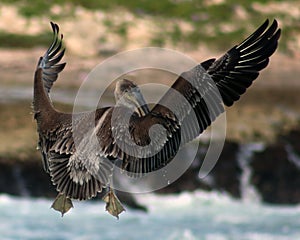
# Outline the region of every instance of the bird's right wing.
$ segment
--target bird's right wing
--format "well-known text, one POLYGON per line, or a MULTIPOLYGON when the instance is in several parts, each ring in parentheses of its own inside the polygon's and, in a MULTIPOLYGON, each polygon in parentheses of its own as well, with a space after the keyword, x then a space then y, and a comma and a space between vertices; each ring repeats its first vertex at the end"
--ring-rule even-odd
POLYGON ((53 32, 53 39, 52 43, 48 49, 45 53, 43 57, 41 57, 38 63, 37 69, 41 68, 42 70, 42 76, 45 92, 49 93, 53 84, 57 79, 58 78, 58 74, 63 70, 66 64, 67 63, 59 63, 63 57, 65 52, 65 49, 62 43, 63 37, 64 36, 59 34, 59 26, 51 21, 51 25, 53 32))
POLYGON ((50 89, 57 78, 59 73, 64 69, 66 63, 60 63, 60 62, 64 55, 65 50, 62 45, 62 40, 63 36, 59 34, 59 29, 58 25, 51 22, 51 26, 53 31, 53 40, 50 46, 42 57, 40 57, 35 73, 34 84, 34 94, 33 105, 34 117, 37 121, 38 125, 38 131, 40 136, 38 145, 41 150, 43 158, 43 165, 45 170, 49 172, 48 156, 48 152, 52 145, 52 141, 45 139, 48 137, 56 130, 57 126, 58 119, 53 117, 49 117, 41 120, 41 109, 44 109, 44 112, 49 112, 49 109, 52 109, 49 96, 50 89))

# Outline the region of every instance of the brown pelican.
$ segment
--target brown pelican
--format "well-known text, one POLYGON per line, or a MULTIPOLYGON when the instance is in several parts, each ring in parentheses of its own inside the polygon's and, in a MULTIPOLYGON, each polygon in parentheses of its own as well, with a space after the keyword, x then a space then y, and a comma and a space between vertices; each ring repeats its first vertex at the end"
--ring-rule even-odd
POLYGON ((42 155, 44 169, 50 174, 53 183, 59 193, 52 207, 64 214, 72 207, 71 199, 85 200, 94 197, 104 188, 108 189, 107 194, 102 199, 107 203, 106 208, 109 213, 117 217, 124 209, 110 186, 109 178, 113 167, 116 162, 121 162, 120 167, 128 174, 146 174, 161 168, 170 162, 175 155, 181 145, 192 140, 202 133, 224 110, 224 106, 231 106, 246 90, 258 76, 260 71, 268 65, 269 58, 277 48, 280 32, 276 19, 270 26, 267 19, 256 31, 242 42, 231 49, 218 59, 210 59, 181 74, 160 101, 150 111, 137 85, 126 79, 117 82, 115 90, 116 106, 100 108, 93 112, 75 113, 77 114, 59 112, 53 106, 49 97, 49 93, 60 72, 64 69, 66 63, 60 63, 65 50, 62 44, 63 37, 59 33, 59 28, 56 24, 51 23, 54 35, 52 44, 43 56, 39 59, 34 78, 34 89, 33 110, 36 121, 39 138, 38 146, 42 155), (128 129, 124 129, 124 124, 121 120, 126 114, 126 110, 130 110, 130 115, 128 129), (151 132, 151 128, 154 124, 162 126, 166 134, 162 137, 161 132, 151 132), (185 98, 190 107, 187 107, 184 101, 178 101, 174 90, 185 98), (94 124, 91 131, 85 131, 84 126, 90 123, 94 124), (82 127, 78 134, 74 135, 77 126, 82 127), (135 144, 141 148, 137 151, 131 146, 135 144), (174 105, 175 112, 165 106, 174 105), (153 150, 154 154, 148 154, 149 149, 153 150), (194 111, 195 117, 190 117, 194 111), (208 81, 212 80, 214 84, 208 81))

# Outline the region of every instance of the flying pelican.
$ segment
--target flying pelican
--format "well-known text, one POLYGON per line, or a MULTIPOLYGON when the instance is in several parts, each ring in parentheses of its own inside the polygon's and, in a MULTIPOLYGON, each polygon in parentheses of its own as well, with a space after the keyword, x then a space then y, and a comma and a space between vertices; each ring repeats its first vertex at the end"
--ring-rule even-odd
POLYGON ((59 33, 59 26, 51 22, 54 37, 51 46, 39 60, 34 77, 34 89, 33 110, 39 136, 38 147, 41 152, 44 170, 49 173, 58 193, 52 207, 63 215, 73 206, 71 199, 85 200, 94 197, 106 187, 107 192, 103 199, 106 203, 106 210, 116 218, 124 209, 110 185, 110 178, 114 164, 119 163, 120 167, 128 174, 139 176, 162 168, 174 158, 180 146, 196 138, 224 111, 224 107, 233 105, 258 76, 260 71, 268 65, 270 56, 275 52, 281 32, 275 19, 271 25, 267 19, 257 30, 242 42, 231 49, 218 59, 210 59, 181 74, 159 102, 150 111, 137 85, 131 81, 124 79, 116 82, 115 93, 116 106, 99 108, 95 111, 79 113, 64 113, 55 109, 49 97, 50 90, 58 75, 65 67, 65 63, 61 63, 65 50, 62 43, 63 35, 59 33), (126 111, 131 113, 129 126, 124 126, 122 119, 126 115, 126 111), (153 125, 160 125, 166 131, 150 132, 153 125), (185 98, 186 102, 178 100, 174 92, 178 93, 185 98), (175 106, 175 112, 166 107, 170 105, 175 106), (149 149, 155 153, 149 155, 149 149), (90 123, 93 127, 85 128, 90 123), (141 147, 137 152, 135 146, 141 147), (195 117, 191 117, 193 111, 195 117), (213 81, 212 85, 209 79, 213 81))

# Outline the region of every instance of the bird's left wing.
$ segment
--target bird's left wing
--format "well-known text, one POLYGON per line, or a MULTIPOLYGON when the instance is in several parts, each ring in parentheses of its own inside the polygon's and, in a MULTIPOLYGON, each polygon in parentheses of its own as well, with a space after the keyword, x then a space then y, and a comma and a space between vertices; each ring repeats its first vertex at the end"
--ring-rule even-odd
MULTIPOLYGON (((276 20, 269 26, 268 19, 251 35, 241 43, 235 46, 218 59, 212 59, 208 60, 188 71, 181 74, 169 90, 154 107, 150 113, 143 117, 133 116, 131 119, 130 130, 131 139, 139 146, 144 146, 148 145, 153 151, 152 155, 145 152, 137 157, 127 158, 123 160, 123 168, 129 172, 138 173, 144 173, 153 171, 166 165, 174 156, 178 150, 179 146, 188 142, 195 138, 207 128, 224 110, 224 105, 231 106, 246 90, 258 76, 260 71, 268 65, 269 57, 273 54, 277 47, 280 34, 276 20), (152 127, 158 125, 163 127, 158 129, 151 133, 152 127)), ((139 151, 143 151, 142 147, 139 151)))

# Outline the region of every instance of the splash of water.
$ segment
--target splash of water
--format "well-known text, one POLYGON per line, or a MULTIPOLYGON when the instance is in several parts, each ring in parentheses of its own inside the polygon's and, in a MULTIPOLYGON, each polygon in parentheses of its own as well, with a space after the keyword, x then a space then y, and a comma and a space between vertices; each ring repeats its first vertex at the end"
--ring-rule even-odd
POLYGON ((300 158, 297 154, 293 148, 290 144, 286 144, 285 147, 286 153, 287 151, 288 160, 294 164, 295 164, 295 165, 299 170, 300 168, 300 158))
POLYGON ((264 144, 260 143, 250 143, 252 144, 248 144, 240 145, 239 150, 237 154, 237 160, 240 167, 242 171, 242 173, 240 177, 240 187, 241 197, 243 201, 248 202, 261 202, 261 197, 259 193, 256 189, 251 183, 251 180, 252 170, 249 164, 251 162, 253 154, 258 151, 262 151, 264 148, 264 144))

